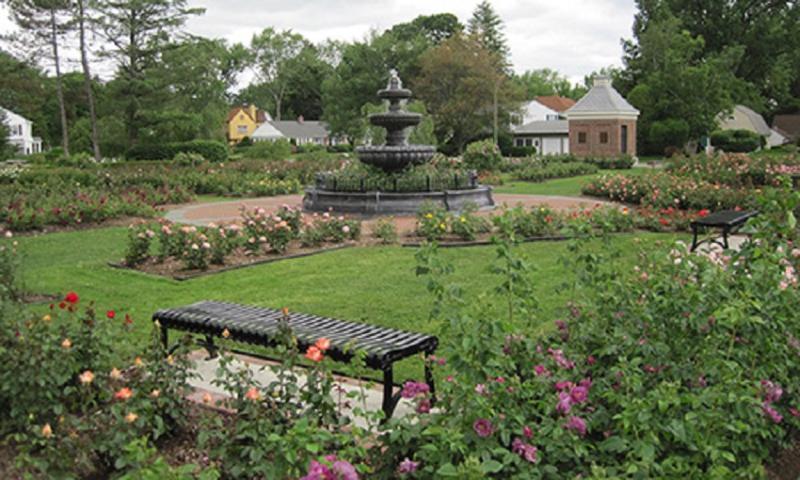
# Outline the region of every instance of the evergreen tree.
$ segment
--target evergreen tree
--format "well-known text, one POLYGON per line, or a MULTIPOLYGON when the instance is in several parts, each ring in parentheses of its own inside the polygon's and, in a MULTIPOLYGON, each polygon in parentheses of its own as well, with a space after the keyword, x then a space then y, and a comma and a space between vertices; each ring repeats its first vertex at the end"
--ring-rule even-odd
POLYGON ((9 141, 10 130, 7 124, 7 117, 5 111, 0 107, 0 161, 7 159, 11 155, 12 151, 12 147, 9 141))
POLYGON ((471 18, 468 23, 468 32, 476 37, 487 50, 496 54, 504 61, 508 58, 509 48, 503 30, 504 26, 502 21, 498 14, 496 13, 488 0, 483 0, 475 9, 471 18))
POLYGON ((147 120, 143 114, 148 98, 155 93, 153 84, 148 80, 148 72, 158 67, 161 56, 167 46, 175 43, 177 35, 189 16, 202 13, 203 9, 187 8, 187 0, 100 0, 97 6, 99 15, 98 22, 101 31, 110 46, 101 52, 105 56, 116 61, 118 68, 116 82, 117 94, 126 100, 123 110, 123 119, 127 133, 128 147, 139 141, 139 130, 146 125, 147 120))

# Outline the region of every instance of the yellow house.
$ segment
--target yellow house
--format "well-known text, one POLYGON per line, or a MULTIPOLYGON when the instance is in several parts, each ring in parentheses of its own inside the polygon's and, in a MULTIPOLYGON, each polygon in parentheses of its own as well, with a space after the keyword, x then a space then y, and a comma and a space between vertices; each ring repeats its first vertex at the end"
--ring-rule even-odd
POLYGON ((234 144, 238 143, 246 137, 251 137, 254 131, 263 123, 271 119, 268 113, 259 109, 254 105, 246 105, 234 107, 229 111, 227 118, 227 137, 230 144, 234 144))

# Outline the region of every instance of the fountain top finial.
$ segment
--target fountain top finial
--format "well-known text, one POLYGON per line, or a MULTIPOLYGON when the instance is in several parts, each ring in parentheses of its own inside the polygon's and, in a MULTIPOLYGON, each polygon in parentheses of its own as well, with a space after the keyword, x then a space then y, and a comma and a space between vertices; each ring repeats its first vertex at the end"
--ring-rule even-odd
POLYGON ((397 69, 391 69, 389 73, 390 77, 387 86, 387 90, 397 90, 402 89, 402 81, 399 76, 397 69))

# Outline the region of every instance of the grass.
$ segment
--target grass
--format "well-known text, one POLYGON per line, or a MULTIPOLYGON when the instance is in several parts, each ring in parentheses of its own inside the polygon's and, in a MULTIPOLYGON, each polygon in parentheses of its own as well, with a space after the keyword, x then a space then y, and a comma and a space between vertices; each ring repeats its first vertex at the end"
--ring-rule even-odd
POLYGON ((566 178, 555 179, 537 183, 531 182, 512 180, 510 175, 504 173, 503 178, 505 182, 503 185, 495 187, 494 191, 498 193, 517 194, 545 195, 566 196, 581 196, 581 186, 602 174, 606 174, 623 173, 629 175, 640 175, 652 169, 638 167, 628 170, 621 171, 617 170, 601 170, 600 173, 566 178))
MULTIPOLYGON (((121 313, 130 313, 134 319, 133 338, 119 344, 119 355, 126 358, 144 349, 151 332, 150 316, 156 309, 185 304, 204 299, 214 299, 279 308, 285 306, 292 310, 435 334, 439 325, 428 320, 433 300, 426 290, 426 280, 415 276, 415 250, 396 246, 346 249, 314 256, 241 269, 181 282, 108 266, 106 262, 123 257, 127 233, 125 228, 107 228, 19 238, 23 261, 23 282, 28 291, 61 295, 71 290, 78 292, 84 302, 95 301, 98 311, 114 310, 121 313)), ((535 282, 541 307, 539 315, 526 328, 532 335, 548 329, 568 298, 562 283, 570 278, 560 260, 566 252, 566 243, 526 243, 519 248, 535 267, 535 282)), ((442 249, 442 255, 455 265, 454 280, 462 285, 469 296, 475 296, 499 285, 500 279, 488 272, 495 253, 493 247, 469 247, 454 249, 442 249)), ((623 261, 634 262, 634 234, 615 237, 614 244, 627 253, 623 261)), ((399 379, 421 375, 420 361, 406 362, 397 369, 399 379)), ((673 235, 638 234, 644 241, 667 240, 673 235)), ((498 302, 494 311, 503 312, 498 299, 490 295, 489 300, 498 302)))

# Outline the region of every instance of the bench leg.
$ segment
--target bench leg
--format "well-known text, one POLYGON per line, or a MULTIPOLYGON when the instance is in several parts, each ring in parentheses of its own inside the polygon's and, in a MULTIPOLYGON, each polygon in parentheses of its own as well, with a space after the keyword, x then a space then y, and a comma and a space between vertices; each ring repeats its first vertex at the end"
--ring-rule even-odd
POLYGON ((728 249, 729 249, 728 237, 730 229, 728 227, 724 227, 722 232, 723 236, 723 248, 727 250, 728 249))
POLYGON ((160 333, 161 341, 165 354, 168 353, 168 329, 162 325, 160 328, 160 333))
POLYGON ((690 252, 694 252, 698 246, 698 239, 699 229, 697 225, 693 224, 691 226, 693 234, 693 238, 692 245, 690 251, 690 252))
POLYGON ((383 422, 388 421, 391 417, 396 404, 393 393, 394 384, 393 383, 393 368, 390 366, 383 370, 383 392, 382 409, 385 415, 383 422))
POLYGON ((217 354, 218 350, 214 342, 214 337, 210 335, 206 335, 204 341, 200 344, 208 351, 208 356, 205 360, 210 360, 215 358, 219 355, 217 354))
POLYGON ((433 374, 430 365, 428 361, 425 362, 424 372, 425 376, 425 380, 430 389, 431 405, 435 405, 436 401, 435 387, 433 374))

